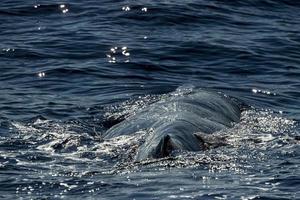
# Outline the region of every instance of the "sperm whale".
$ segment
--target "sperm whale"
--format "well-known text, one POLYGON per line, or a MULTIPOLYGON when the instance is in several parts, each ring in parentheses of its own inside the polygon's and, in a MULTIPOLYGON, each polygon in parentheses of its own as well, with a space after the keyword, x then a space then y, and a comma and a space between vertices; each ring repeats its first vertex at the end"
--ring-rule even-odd
POLYGON ((239 102, 223 94, 212 91, 200 89, 181 95, 174 95, 152 104, 130 116, 123 121, 113 126, 104 133, 104 140, 123 135, 130 135, 136 133, 140 130, 148 130, 148 134, 145 139, 144 143, 139 146, 135 160, 140 161, 148 159, 162 158, 170 155, 172 151, 176 150, 193 151, 199 151, 207 149, 213 143, 209 135, 215 132, 231 127, 240 120, 241 111, 239 102))

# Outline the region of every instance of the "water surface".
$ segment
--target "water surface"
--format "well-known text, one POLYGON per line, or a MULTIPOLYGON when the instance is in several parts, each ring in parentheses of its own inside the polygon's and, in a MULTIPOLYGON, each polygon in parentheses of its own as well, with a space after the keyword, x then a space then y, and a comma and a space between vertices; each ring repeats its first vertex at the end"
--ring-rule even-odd
POLYGON ((299 134, 300 106, 300 4, 295 1, 281 0, 236 0, 232 1, 218 0, 207 1, 203 0, 125 1, 67 0, 63 1, 29 0, 2 0, 0 6, 0 198, 9 199, 15 198, 36 199, 47 198, 137 199, 300 199, 299 188, 300 181, 299 168, 299 142, 292 139, 299 134), (163 160, 151 163, 135 164, 128 162, 128 158, 141 133, 137 133, 136 137, 126 137, 107 142, 101 142, 101 134, 119 120, 175 91, 178 87, 191 88, 205 88, 222 92, 235 97, 252 107, 242 114, 242 122, 232 129, 223 131, 232 145, 205 152, 183 154, 171 160, 163 160))

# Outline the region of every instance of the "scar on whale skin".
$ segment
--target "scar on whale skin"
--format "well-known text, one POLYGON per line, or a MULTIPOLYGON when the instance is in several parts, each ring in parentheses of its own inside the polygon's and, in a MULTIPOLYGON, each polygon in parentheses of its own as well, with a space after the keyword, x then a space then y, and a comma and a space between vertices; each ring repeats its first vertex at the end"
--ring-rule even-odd
POLYGON ((213 135, 215 132, 231 127, 240 121, 241 105, 238 101, 225 95, 211 91, 197 89, 186 94, 174 95, 156 102, 141 110, 117 124, 113 126, 104 133, 104 140, 123 135, 131 135, 141 130, 151 130, 146 136, 144 143, 139 146, 135 157, 135 161, 140 161, 148 159, 155 159, 170 156, 171 152, 176 150, 191 151, 199 151, 226 145, 224 138, 213 135))

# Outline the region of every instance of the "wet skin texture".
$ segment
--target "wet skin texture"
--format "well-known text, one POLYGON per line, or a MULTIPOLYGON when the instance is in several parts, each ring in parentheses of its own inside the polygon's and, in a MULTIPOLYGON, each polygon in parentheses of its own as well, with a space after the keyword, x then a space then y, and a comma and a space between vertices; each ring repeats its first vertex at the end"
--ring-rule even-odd
POLYGON ((198 90, 184 95, 172 96, 150 105, 149 106, 110 128, 104 135, 104 139, 108 139, 122 135, 128 135, 133 134, 140 130, 148 130, 145 141, 139 148, 135 159, 138 161, 169 156, 173 150, 196 151, 204 150, 212 146, 218 146, 223 144, 219 139, 216 142, 210 135, 215 132, 233 126, 233 124, 239 122, 241 113, 240 104, 235 100, 219 93, 203 90, 198 90))

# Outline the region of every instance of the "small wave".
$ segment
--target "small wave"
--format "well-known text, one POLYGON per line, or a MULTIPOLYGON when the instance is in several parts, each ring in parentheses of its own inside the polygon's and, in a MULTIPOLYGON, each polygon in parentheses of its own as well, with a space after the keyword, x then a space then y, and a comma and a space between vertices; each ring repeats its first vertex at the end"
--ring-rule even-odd
MULTIPOLYGON (((71 47, 66 44, 62 44, 60 47, 56 46, 58 48, 62 48, 60 52, 55 52, 49 53, 52 51, 48 50, 50 49, 55 47, 50 47, 46 50, 39 50, 35 48, 5 48, 0 51, 0 57, 11 58, 30 60, 45 59, 72 59, 76 60, 78 59, 82 60, 86 59, 101 58, 102 56, 97 52, 89 52, 83 51, 80 49, 73 51, 69 48, 71 47)), ((61 42, 64 43, 64 41, 61 42)))
POLYGON ((32 59, 49 58, 47 55, 40 52, 38 52, 32 49, 12 48, 6 48, 8 49, 3 49, 1 53, 0 51, 0 57, 13 58, 18 58, 32 60, 32 59))
POLYGON ((4 15, 23 16, 28 16, 43 15, 47 15, 61 13, 65 13, 69 11, 70 7, 70 5, 68 4, 35 4, 36 5, 28 6, 12 6, 8 8, 4 9, 2 8, 0 11, 0 15, 4 15))

